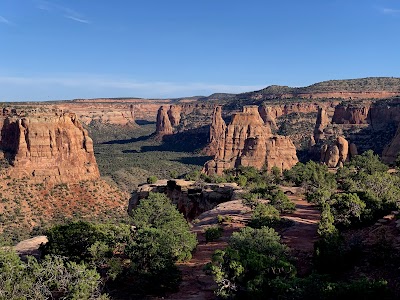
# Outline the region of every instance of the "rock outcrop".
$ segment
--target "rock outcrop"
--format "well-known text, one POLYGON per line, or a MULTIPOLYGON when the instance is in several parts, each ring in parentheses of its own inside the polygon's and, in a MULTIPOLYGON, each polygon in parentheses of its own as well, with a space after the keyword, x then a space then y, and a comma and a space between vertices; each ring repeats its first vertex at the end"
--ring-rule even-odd
POLYGON ((338 137, 337 138, 336 142, 339 152, 339 161, 341 161, 343 163, 347 161, 348 160, 349 148, 349 144, 347 140, 344 137, 340 136, 338 137))
POLYGON ((317 142, 323 139, 324 139, 325 135, 324 134, 324 130, 329 123, 329 120, 328 115, 325 109, 321 107, 318 107, 318 111, 316 123, 314 130, 314 142, 317 142))
POLYGON ((226 124, 222 117, 222 106, 216 106, 214 110, 212 122, 210 128, 210 134, 209 143, 207 148, 205 151, 206 154, 211 155, 216 155, 219 151, 223 149, 224 141, 225 136, 226 124))
POLYGON ((0 119, 1 134, 0 141, 0 150, 12 167, 8 169, 12 177, 19 178, 26 177, 36 182, 41 183, 45 182, 54 183, 67 183, 87 180, 98 179, 100 175, 94 155, 92 139, 88 135, 87 131, 82 126, 75 114, 58 112, 47 112, 23 116, 5 113, 0 119))
POLYGON ((349 142, 342 136, 338 136, 333 144, 325 144, 321 147, 321 151, 320 162, 327 165, 328 167, 332 168, 336 167, 341 166, 351 158, 357 155, 357 150, 356 146, 352 142, 349 146, 349 142))
POLYGON ((269 126, 265 124, 259 114, 257 106, 244 106, 243 112, 234 114, 230 123, 226 128, 224 135, 219 142, 220 147, 217 152, 214 159, 205 164, 203 171, 209 175, 214 174, 221 175, 225 170, 241 166, 251 166, 260 169, 266 166, 268 170, 275 166, 282 170, 290 168, 298 162, 295 147, 292 142, 288 137, 273 135, 269 126))
POLYGON ((236 197, 242 190, 236 183, 208 184, 198 185, 194 181, 176 180, 160 180, 153 184, 149 184, 141 185, 133 194, 129 202, 128 213, 138 204, 140 200, 148 197, 150 192, 163 193, 167 195, 171 199, 172 203, 176 204, 178 209, 187 219, 192 220, 202 213, 211 209, 223 202, 229 201, 236 197))
POLYGON ((339 124, 365 124, 369 123, 368 120, 370 105, 370 103, 362 103, 364 104, 352 105, 350 104, 346 106, 341 104, 337 105, 335 108, 334 114, 332 118, 332 123, 339 124))
POLYGON ((173 134, 173 128, 169 117, 167 108, 165 106, 161 106, 158 111, 157 115, 156 128, 156 134, 161 135, 168 135, 173 134))
POLYGON ((349 148, 350 157, 354 157, 354 156, 358 155, 358 151, 357 147, 354 143, 350 143, 349 148))
POLYGON ((400 125, 397 130, 396 134, 392 141, 391 140, 390 144, 385 147, 382 154, 382 158, 383 162, 391 164, 395 163, 395 162, 397 158, 400 153, 400 125))
POLYGON ((172 127, 178 126, 180 124, 181 116, 182 106, 178 105, 171 105, 167 113, 172 127))
POLYGON ((166 105, 161 106, 158 111, 157 115, 156 126, 156 134, 160 136, 168 135, 186 130, 199 128, 209 124, 213 115, 214 108, 214 104, 175 104, 177 105, 164 106, 166 105))
POLYGON ((272 130, 276 130, 277 128, 276 119, 276 115, 279 113, 271 107, 269 106, 263 105, 258 108, 259 112, 259 113, 265 124, 269 126, 272 130))

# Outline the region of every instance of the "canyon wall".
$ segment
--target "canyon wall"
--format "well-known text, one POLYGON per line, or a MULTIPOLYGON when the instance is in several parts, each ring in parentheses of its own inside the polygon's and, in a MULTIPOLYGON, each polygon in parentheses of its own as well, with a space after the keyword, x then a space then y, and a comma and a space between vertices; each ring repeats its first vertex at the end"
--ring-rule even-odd
POLYGON ((1 137, 0 138, 0 150, 1 156, 9 162, 11 167, 7 169, 11 177, 19 178, 26 177, 36 182, 41 183, 45 182, 54 183, 60 183, 77 182, 83 180, 87 180, 98 179, 100 175, 94 155, 92 139, 88 135, 86 131, 78 120, 76 115, 71 113, 55 112, 49 112, 33 113, 29 115, 24 115, 10 114, 5 110, 0 118, 1 137))
POLYGON ((208 126, 211 122, 215 106, 214 104, 201 104, 197 103, 197 104, 186 103, 184 104, 164 105, 159 108, 157 113, 156 124, 156 134, 160 136, 168 135, 186 130, 198 128, 205 126, 208 126))
POLYGON ((400 124, 395 135, 391 142, 385 147, 382 154, 382 158, 383 162, 391 164, 395 163, 397 158, 400 153, 400 124))

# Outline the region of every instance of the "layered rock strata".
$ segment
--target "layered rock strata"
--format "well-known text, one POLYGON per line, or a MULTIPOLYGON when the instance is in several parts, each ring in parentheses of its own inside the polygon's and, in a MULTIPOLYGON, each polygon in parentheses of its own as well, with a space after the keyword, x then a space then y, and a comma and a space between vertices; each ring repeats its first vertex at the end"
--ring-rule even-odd
POLYGON ((210 135, 209 144, 206 152, 211 155, 215 155, 222 147, 224 143, 225 136, 226 124, 222 117, 222 106, 216 106, 214 110, 213 116, 212 123, 210 127, 210 135))
POLYGON ((314 142, 316 143, 321 140, 324 139, 325 135, 324 134, 324 130, 330 122, 329 123, 329 118, 327 113, 325 109, 321 107, 318 107, 318 111, 316 123, 314 130, 313 139, 314 142))
POLYGON ((173 134, 173 130, 171 122, 169 116, 167 108, 165 106, 161 106, 158 111, 157 115, 156 132, 159 135, 168 135, 173 134))
POLYGON ((265 124, 269 126, 271 129, 272 130, 276 130, 277 128, 276 119, 276 115, 277 117, 278 113, 276 109, 275 110, 270 106, 263 105, 258 108, 259 112, 259 113, 265 124))
POLYGON ((93 148, 93 143, 87 132, 78 120, 75 114, 58 112, 41 113, 25 116, 5 113, 0 118, 1 137, 0 138, 0 151, 12 167, 8 168, 10 176, 18 178, 26 177, 36 182, 41 183, 45 182, 54 183, 62 182, 67 183, 77 182, 83 180, 89 180, 98 179, 100 175, 95 158, 93 148))
POLYGON ((298 162, 295 147, 292 142, 288 137, 273 135, 269 126, 265 124, 259 114, 257 106, 244 106, 243 112, 234 114, 230 123, 226 128, 224 133, 217 142, 218 150, 214 159, 205 164, 203 171, 210 175, 215 174, 222 175, 224 170, 242 166, 251 166, 261 170, 264 166, 269 170, 275 166, 282 170, 289 169, 298 162))

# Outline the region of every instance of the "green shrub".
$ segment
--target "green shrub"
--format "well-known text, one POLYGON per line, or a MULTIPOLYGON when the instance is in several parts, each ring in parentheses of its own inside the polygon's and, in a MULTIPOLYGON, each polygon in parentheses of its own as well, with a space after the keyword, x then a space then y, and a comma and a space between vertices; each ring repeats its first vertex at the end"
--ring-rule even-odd
POLYGON ((271 227, 272 227, 278 223, 280 219, 280 215, 278 210, 274 207, 272 205, 261 203, 259 203, 255 208, 252 213, 252 215, 251 220, 250 220, 248 225, 253 228, 260 228, 264 226, 271 227))
POLYGON ((147 179, 147 183, 149 184, 153 184, 157 182, 158 180, 158 178, 157 177, 153 175, 153 176, 148 177, 147 179))
POLYGON ((9 300, 30 299, 53 299, 53 297, 60 299, 108 299, 107 295, 101 295, 100 290, 101 284, 100 275, 93 269, 88 268, 82 263, 69 262, 62 258, 50 255, 39 261, 32 257, 28 257, 26 263, 21 261, 17 254, 12 250, 7 250, 0 247, 0 298, 9 300))
POLYGON ((206 242, 212 242, 217 240, 221 237, 222 237, 223 232, 223 228, 219 226, 214 226, 206 228, 205 233, 206 242))
POLYGON ((330 198, 332 194, 332 192, 326 189, 322 188, 321 188, 306 194, 306 200, 309 202, 319 206, 323 206, 330 198))
POLYGON ((278 235, 273 229, 265 227, 258 229, 254 229, 246 227, 239 232, 234 232, 229 242, 229 246, 224 250, 218 250, 213 254, 212 263, 207 265, 207 269, 211 272, 218 287, 215 292, 219 297, 226 298, 231 298, 235 296, 239 296, 245 299, 253 299, 265 297, 270 289, 269 283, 272 279, 280 277, 285 278, 291 278, 295 273, 295 269, 288 259, 288 248, 284 245, 280 243, 280 239, 278 235))
POLYGON ((237 178, 237 182, 241 187, 245 187, 247 183, 247 181, 248 181, 246 176, 242 175, 239 175, 237 178))
POLYGON ((353 193, 340 193, 334 195, 329 202, 331 206, 334 218, 336 224, 341 225, 348 226, 356 223, 356 222, 360 223, 362 214, 365 212, 366 204, 362 201, 361 201, 357 194, 353 193))
POLYGON ((171 249, 173 256, 176 260, 186 260, 191 258, 191 251, 196 247, 197 243, 195 234, 191 233, 190 230, 189 225, 183 216, 171 202, 165 194, 157 193, 150 193, 147 199, 142 199, 136 209, 132 211, 132 215, 131 215, 133 224, 139 229, 156 228, 168 233, 170 236, 169 246, 171 249))
POLYGON ((217 218, 218 223, 221 224, 223 223, 225 219, 224 216, 220 215, 218 215, 217 218))
POLYGON ((254 209, 259 203, 259 201, 257 195, 253 193, 247 193, 242 196, 243 197, 242 202, 243 205, 248 207, 252 209, 254 209))
POLYGON ((278 190, 277 192, 273 194, 271 199, 270 200, 270 204, 276 208, 279 212, 284 213, 292 213, 295 209, 295 203, 288 198, 287 195, 284 194, 282 190, 278 190))
POLYGON ((126 246, 125 253, 131 260, 131 271, 140 279, 138 283, 145 291, 153 293, 174 290, 177 288, 180 280, 180 273, 175 264, 176 261, 183 261, 191 258, 191 251, 196 247, 197 243, 196 235, 190 232, 189 224, 170 201, 166 195, 157 193, 150 193, 148 199, 142 199, 134 211, 132 211, 132 223, 138 228, 126 246))
POLYGON ((270 296, 271 299, 293 300, 301 300, 305 299, 314 300, 327 299, 325 300, 346 299, 363 299, 367 300, 382 299, 393 299, 386 281, 382 280, 372 280, 365 277, 353 280, 347 280, 346 282, 336 281, 332 280, 329 276, 315 273, 303 278, 291 278, 287 279, 277 278, 271 281, 272 290, 270 296))

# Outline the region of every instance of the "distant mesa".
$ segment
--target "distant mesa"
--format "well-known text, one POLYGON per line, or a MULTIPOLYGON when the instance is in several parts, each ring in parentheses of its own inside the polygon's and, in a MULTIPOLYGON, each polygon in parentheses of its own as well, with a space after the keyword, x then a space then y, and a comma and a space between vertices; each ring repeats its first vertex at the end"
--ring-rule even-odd
POLYGON ((59 110, 47 111, 18 111, 5 108, 0 117, 1 136, 0 141, 0 154, 2 158, 8 161, 11 167, 6 169, 11 177, 19 178, 26 177, 37 183, 47 182, 52 183, 66 183, 98 179, 100 176, 93 149, 93 143, 87 132, 78 120, 76 115, 72 113, 65 113, 59 110))

